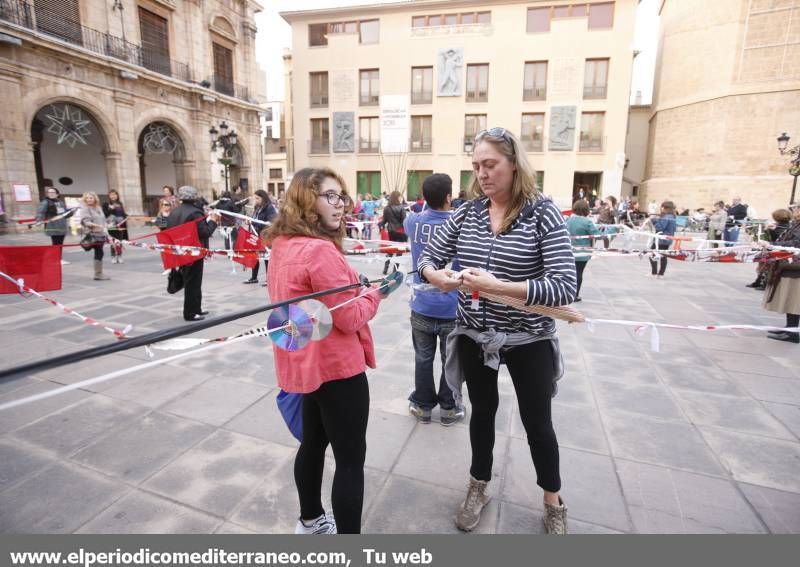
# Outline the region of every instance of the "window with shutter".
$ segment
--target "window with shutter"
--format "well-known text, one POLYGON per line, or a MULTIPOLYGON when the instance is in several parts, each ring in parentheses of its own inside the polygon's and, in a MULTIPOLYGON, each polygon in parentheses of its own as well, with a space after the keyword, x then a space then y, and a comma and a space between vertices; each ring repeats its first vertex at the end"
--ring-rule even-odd
POLYGON ((139 15, 142 59, 141 63, 144 67, 162 74, 171 75, 169 44, 168 23, 166 19, 139 6, 139 15))
POLYGON ((234 95, 233 66, 233 55, 232 50, 213 42, 214 74, 215 91, 229 95, 234 95))
POLYGON ((83 45, 79 4, 79 0, 34 0, 34 6, 38 31, 78 45, 83 45))

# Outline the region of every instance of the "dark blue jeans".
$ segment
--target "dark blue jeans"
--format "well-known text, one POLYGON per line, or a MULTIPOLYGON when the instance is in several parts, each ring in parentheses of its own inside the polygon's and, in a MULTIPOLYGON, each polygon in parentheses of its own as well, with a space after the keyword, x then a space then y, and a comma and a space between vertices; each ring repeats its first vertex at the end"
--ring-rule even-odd
POLYGON ((726 242, 725 247, 729 247, 734 246, 736 242, 738 242, 740 230, 740 227, 733 227, 725 228, 723 234, 723 238, 726 242))
POLYGON ((409 397, 409 401, 424 409, 433 409, 437 404, 444 410, 452 409, 455 405, 452 392, 445 380, 444 366, 446 355, 446 338, 455 326, 455 320, 433 318, 411 311, 412 340, 415 351, 415 389, 409 397), (438 338, 442 366, 438 394, 436 390, 434 379, 434 364, 436 356, 437 340, 438 338))

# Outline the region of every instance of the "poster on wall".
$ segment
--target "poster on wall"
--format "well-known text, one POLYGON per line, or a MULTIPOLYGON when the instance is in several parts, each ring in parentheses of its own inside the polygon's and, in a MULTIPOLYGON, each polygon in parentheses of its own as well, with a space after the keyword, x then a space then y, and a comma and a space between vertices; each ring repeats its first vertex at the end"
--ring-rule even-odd
POLYGON ((32 202, 32 195, 30 185, 26 184, 13 184, 13 191, 15 198, 16 202, 32 202))
POLYGON ((381 95, 380 100, 380 123, 381 127, 380 136, 382 153, 408 153, 409 137, 409 95, 381 95))

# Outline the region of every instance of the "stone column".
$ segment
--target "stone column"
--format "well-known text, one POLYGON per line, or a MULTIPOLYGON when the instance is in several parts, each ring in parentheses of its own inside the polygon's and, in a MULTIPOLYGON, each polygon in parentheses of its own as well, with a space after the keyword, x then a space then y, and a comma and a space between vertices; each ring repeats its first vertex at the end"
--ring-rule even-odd
POLYGON ((138 215, 144 214, 141 180, 138 152, 138 142, 134 129, 135 115, 133 98, 126 94, 116 93, 114 97, 115 104, 116 124, 118 129, 119 141, 118 153, 108 155, 107 160, 109 187, 116 187, 129 214, 138 215))
POLYGON ((30 135, 30 124, 26 123, 24 105, 20 102, 25 100, 22 83, 24 79, 21 73, 10 65, 0 64, 0 101, 17 101, 21 104, 9 104, 5 109, 2 140, 0 140, 0 181, 6 218, 34 216, 38 202, 38 188, 33 151, 34 147, 30 135), (30 186, 33 201, 18 203, 14 197, 13 184, 25 184, 30 186))
MULTIPOLYGON (((201 194, 211 201, 213 187, 210 154, 210 137, 208 133, 213 119, 211 112, 214 108, 213 103, 204 103, 197 98, 197 109, 192 113, 190 140, 184 140, 185 145, 192 144, 192 153, 196 158, 194 163, 187 162, 187 174, 201 194), (204 106, 209 107, 207 111, 204 106)), ((213 166, 221 167, 218 163, 213 166)))

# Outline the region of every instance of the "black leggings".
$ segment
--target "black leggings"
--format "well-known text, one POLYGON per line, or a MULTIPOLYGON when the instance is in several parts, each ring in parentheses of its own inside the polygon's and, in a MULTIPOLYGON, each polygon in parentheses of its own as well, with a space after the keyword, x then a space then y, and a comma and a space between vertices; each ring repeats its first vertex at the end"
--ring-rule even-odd
POLYGON ((366 433, 369 409, 369 388, 366 374, 362 372, 352 377, 323 383, 319 389, 303 397, 303 440, 297 453, 294 466, 294 475, 299 497, 302 519, 309 520, 319 517, 324 511, 321 499, 321 490, 325 454, 328 443, 332 445, 336 468, 334 475, 331 500, 338 534, 360 534, 364 487, 364 466, 366 451, 366 433))
MULTIPOLYGON (((259 272, 259 267, 260 267, 259 263, 256 263, 251 272, 251 279, 256 280, 259 272)), ((263 260, 263 261, 265 268, 265 275, 268 268, 268 260, 263 260)))
POLYGON ((102 261, 102 260, 104 256, 104 249, 103 251, 104 243, 102 242, 95 242, 94 245, 94 260, 98 260, 102 261))
POLYGON ((577 290, 576 295, 579 296, 582 285, 583 277, 583 273, 588 261, 575 261, 576 268, 577 284, 577 290))
POLYGON ((64 241, 65 237, 65 235, 50 235, 52 245, 62 245, 64 241))
MULTIPOLYGON (((662 255, 660 258, 660 268, 658 262, 651 258, 650 261, 652 275, 664 275, 666 269, 668 257, 662 255)), ((658 250, 666 250, 670 248, 670 243, 664 244, 658 243, 658 250)), ((655 244, 651 246, 651 249, 655 249, 656 245, 655 244)))
MULTIPOLYGON (((561 487, 559 468, 559 449, 551 418, 551 403, 554 376, 553 351, 549 341, 539 341, 510 348, 503 355, 514 385, 522 421, 525 428, 532 458, 537 477, 537 485, 550 492, 558 492, 561 487)), ((458 339, 458 354, 465 377, 472 408, 470 423, 470 438, 472 449, 471 475, 478 480, 487 481, 491 479, 495 433, 495 418, 499 403, 497 380, 498 371, 484 365, 480 347, 470 338, 461 335, 458 339)))
POLYGON ((800 327, 800 314, 786 314, 786 327, 789 328, 800 327))

